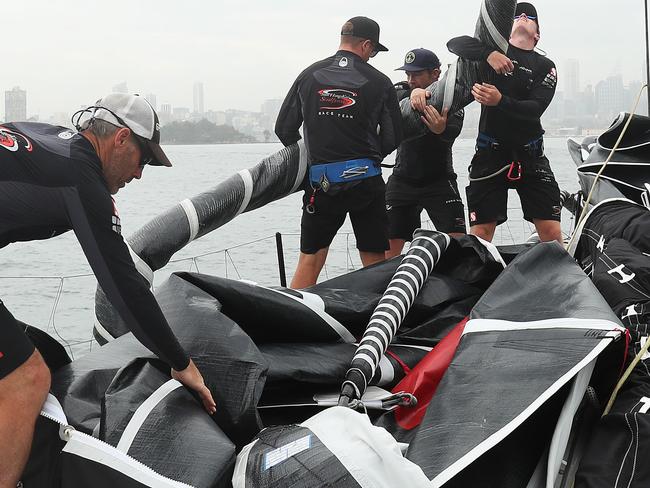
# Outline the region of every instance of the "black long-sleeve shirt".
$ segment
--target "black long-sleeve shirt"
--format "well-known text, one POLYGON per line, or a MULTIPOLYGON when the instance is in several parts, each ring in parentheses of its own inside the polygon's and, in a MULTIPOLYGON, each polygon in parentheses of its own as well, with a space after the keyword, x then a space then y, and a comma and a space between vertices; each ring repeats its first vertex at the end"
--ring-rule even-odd
POLYGON ((402 140, 401 115, 391 80, 352 52, 341 50, 332 56, 312 64, 299 75, 286 96, 276 121, 275 132, 285 147, 300 140, 299 128, 303 124, 303 133, 311 164, 318 164, 364 158, 380 161, 397 147, 402 140))
POLYGON ((173 334, 145 279, 137 272, 121 233, 120 219, 102 172, 102 164, 90 142, 84 137, 65 128, 37 123, 0 124, 0 248, 13 242, 46 239, 73 229, 100 285, 113 305, 134 334, 145 346, 177 370, 185 369, 189 363, 189 358, 173 334))
MULTIPOLYGON (((464 111, 462 109, 452 114, 448 114, 446 130, 439 135, 430 132, 422 137, 402 142, 397 151, 395 168, 392 170, 394 175, 414 186, 425 186, 443 179, 455 179, 456 175, 453 168, 452 147, 454 141, 460 133, 463 125, 464 111)), ((410 96, 411 90, 401 84, 396 85, 398 101, 410 96)))
MULTIPOLYGON (((501 142, 517 145, 523 145, 542 136, 544 132, 540 119, 554 96, 557 80, 556 65, 548 58, 532 50, 522 50, 510 44, 506 53, 515 66, 512 74, 495 76, 495 85, 502 95, 500 103, 495 107, 482 106, 479 131, 501 142)), ((462 58, 477 61, 485 61, 493 50, 481 43, 478 39, 466 35, 449 40, 447 46, 450 51, 462 58)))

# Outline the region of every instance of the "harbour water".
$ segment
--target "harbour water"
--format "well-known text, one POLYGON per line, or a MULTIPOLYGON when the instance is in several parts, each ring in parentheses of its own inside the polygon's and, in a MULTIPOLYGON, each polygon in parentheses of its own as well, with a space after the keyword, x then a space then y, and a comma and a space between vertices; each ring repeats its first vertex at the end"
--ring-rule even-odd
MULTIPOLYGON (((16 243, 0 250, 0 297, 18 319, 47 331, 65 344, 69 344, 76 358, 91 348, 94 298, 96 282, 73 233, 69 233, 43 242, 16 243)), ((282 232, 287 276, 289 281, 297 263, 302 195, 298 193, 242 216, 187 246, 177 254, 166 268, 156 273, 155 283, 160 284, 173 271, 192 271, 254 281, 266 285, 279 285, 279 279, 274 234, 282 232)), ((280 143, 193 146, 166 146, 166 152, 174 163, 173 168, 147 167, 141 181, 134 181, 115 196, 121 218, 123 235, 128 236, 158 214, 182 200, 213 187, 239 170, 252 167, 266 156, 281 149, 280 143)), ((321 276, 322 280, 358 268, 360 264, 348 219, 331 247, 327 265, 321 276)), ((548 138, 546 142, 546 152, 561 188, 572 192, 578 188, 574 165, 569 156, 564 138, 548 138)), ((499 228, 495 244, 509 244, 525 240, 531 228, 522 219, 516 192, 509 192, 510 221, 499 228)), ((467 168, 473 153, 474 140, 457 140, 454 149, 454 162, 462 194, 467 182, 467 168)), ((568 212, 563 211, 563 229, 568 232, 571 226, 568 212)), ((394 162, 392 155, 384 162, 394 162)), ((388 169, 384 174, 385 179, 391 173, 388 169)))

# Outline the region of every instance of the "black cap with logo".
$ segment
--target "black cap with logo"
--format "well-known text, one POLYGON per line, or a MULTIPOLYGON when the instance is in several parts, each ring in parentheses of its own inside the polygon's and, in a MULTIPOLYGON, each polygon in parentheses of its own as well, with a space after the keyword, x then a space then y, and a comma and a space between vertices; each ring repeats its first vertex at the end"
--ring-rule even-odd
POLYGON ((422 48, 418 48, 410 51, 405 55, 404 61, 404 65, 395 70, 402 70, 412 72, 420 71, 430 69, 438 69, 441 65, 439 58, 432 51, 422 48))
POLYGON ((389 51, 386 47, 379 42, 380 29, 378 23, 371 19, 363 16, 358 16, 350 19, 345 23, 341 31, 341 35, 346 35, 358 37, 358 38, 371 40, 376 46, 377 51, 389 51))

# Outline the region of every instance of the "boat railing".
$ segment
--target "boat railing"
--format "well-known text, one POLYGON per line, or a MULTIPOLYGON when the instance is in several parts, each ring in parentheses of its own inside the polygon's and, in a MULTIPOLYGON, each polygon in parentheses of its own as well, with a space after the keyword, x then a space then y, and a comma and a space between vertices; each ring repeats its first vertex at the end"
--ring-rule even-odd
MULTIPOLYGON (((80 356, 98 346, 92 337, 91 325, 94 320, 94 293, 96 282, 92 272, 63 275, 0 275, 0 281, 9 284, 5 289, 29 289, 29 303, 39 303, 38 307, 10 307, 20 320, 42 329, 56 337, 66 348, 71 357, 80 356), (17 287, 13 284, 26 282, 30 284, 17 287)), ((232 278, 252 280, 264 285, 286 285, 286 270, 294 271, 299 253, 299 233, 281 233, 279 243, 277 234, 268 235, 227 247, 172 259, 166 267, 156 272, 154 286, 163 282, 171 273, 179 271, 199 272, 232 278)), ((353 232, 339 232, 333 242, 320 280, 325 280, 360 268, 361 264, 355 248, 355 241, 353 232)), ((524 242, 535 229, 530 224, 517 216, 521 209, 513 208, 508 211, 514 217, 497 228, 494 241, 497 246, 524 242)), ((431 220, 423 220, 422 228, 433 229, 431 220)), ((566 221, 564 227, 569 228, 566 221)))

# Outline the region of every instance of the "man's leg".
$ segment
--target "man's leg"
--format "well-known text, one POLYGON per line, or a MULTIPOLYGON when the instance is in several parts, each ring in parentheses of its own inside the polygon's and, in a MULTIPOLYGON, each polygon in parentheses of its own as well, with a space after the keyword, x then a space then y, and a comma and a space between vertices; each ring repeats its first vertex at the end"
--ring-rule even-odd
POLYGON ((386 252, 389 248, 388 229, 388 218, 386 209, 385 186, 382 177, 378 176, 364 181, 358 186, 353 188, 354 196, 349 202, 349 214, 361 260, 364 267, 386 260, 386 252))
POLYGON ((366 267, 371 265, 386 260, 385 252, 373 252, 363 251, 359 250, 359 253, 363 266, 366 267))
POLYGON ((387 210, 388 224, 389 248, 385 253, 385 259, 389 259, 394 257, 400 255, 406 242, 410 242, 414 232, 421 224, 420 215, 422 208, 414 203, 410 202, 405 205, 386 205, 387 210))
POLYGON ((486 241, 491 242, 494 236, 497 224, 497 221, 473 225, 470 229, 470 234, 481 238, 486 241))
POLYGON ((561 244, 563 244, 563 240, 560 222, 558 221, 552 220, 532 219, 540 239, 540 241, 544 242, 556 240, 561 244))
POLYGON ((464 205, 459 193, 455 179, 442 180, 431 186, 430 194, 421 200, 421 204, 427 212, 433 224, 438 231, 444 232, 453 237, 459 237, 466 234, 465 209, 464 205))
POLYGON ((338 230, 344 222, 347 212, 339 207, 345 204, 346 194, 342 192, 333 197, 319 191, 315 199, 315 210, 312 214, 305 210, 313 193, 309 189, 303 196, 303 211, 301 221, 300 254, 298 264, 290 285, 294 289, 306 288, 315 284, 327 258, 329 247, 338 230))
POLYGON ((563 245, 563 241, 560 220, 561 213, 560 190, 550 166, 548 159, 543 155, 529 164, 535 170, 529 172, 528 178, 524 177, 523 183, 517 189, 521 200, 524 217, 535 225, 540 241, 544 242, 556 240, 563 245))
POLYGON ((50 389, 50 372, 39 352, 35 350, 26 362, 0 380, 0 440, 0 488, 15 488, 29 456, 36 420, 50 389))
POLYGON ((313 254, 300 253, 298 264, 289 288, 298 289, 305 288, 316 284, 319 275, 324 265, 328 253, 329 247, 326 247, 313 254))
POLYGON ((400 255, 404 247, 405 243, 411 240, 413 233, 421 224, 420 218, 421 208, 417 204, 417 195, 416 191, 412 186, 401 180, 392 174, 386 185, 385 200, 386 198, 386 212, 388 220, 388 226, 389 248, 385 253, 385 259, 389 259, 394 257, 400 255))
MULTIPOLYGON (((403 239, 396 238, 394 239, 389 239, 389 246, 390 246, 389 250, 385 252, 385 259, 390 259, 398 255, 400 255, 404 246, 406 241, 403 239)), ((360 252, 362 263, 364 258, 362 252, 360 252)), ((364 262, 364 266, 366 265, 364 262)))
POLYGON ((471 165, 469 184, 466 188, 470 234, 481 238, 489 242, 493 240, 497 224, 507 221, 507 206, 508 188, 504 175, 500 175, 483 179, 502 163, 503 156, 499 152, 490 150, 479 150, 474 156, 471 165))

